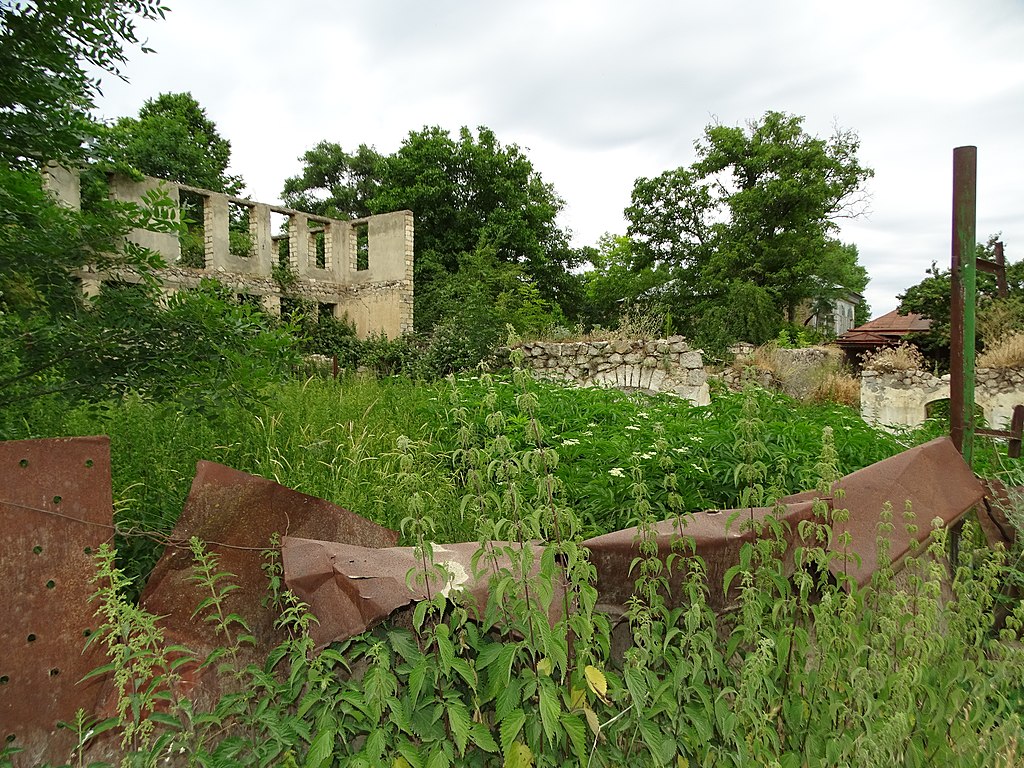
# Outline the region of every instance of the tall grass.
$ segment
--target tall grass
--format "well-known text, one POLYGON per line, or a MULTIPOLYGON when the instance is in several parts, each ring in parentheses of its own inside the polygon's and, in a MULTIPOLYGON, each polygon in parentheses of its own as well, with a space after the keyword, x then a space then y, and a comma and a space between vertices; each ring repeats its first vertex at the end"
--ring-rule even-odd
MULTIPOLYGON (((402 454, 409 454, 421 483, 424 513, 434 520, 436 541, 474 541, 478 515, 460 504, 467 477, 458 452, 481 445, 494 412, 509 413, 508 438, 516 451, 533 441, 522 430, 515 400, 527 390, 536 401, 535 418, 546 429, 546 439, 561 455, 554 473, 572 503, 585 537, 633 525, 627 468, 636 464, 650 479, 652 514, 663 519, 681 511, 737 506, 743 493, 734 468, 745 460, 736 432, 744 407, 755 407, 763 424, 762 459, 768 469, 763 484, 777 495, 812 488, 821 432, 826 425, 834 431, 841 469, 847 473, 905 448, 898 439, 870 428, 850 409, 836 405, 801 406, 788 397, 754 389, 743 395, 717 389, 711 407, 696 407, 677 397, 629 395, 613 390, 576 389, 535 381, 514 384, 509 378, 481 379, 469 375, 427 385, 400 378, 375 379, 352 376, 335 381, 314 378, 273 387, 259 406, 185 415, 159 404, 129 398, 118 403, 72 408, 53 402, 38 405, 4 427, 8 438, 103 434, 111 436, 116 517, 119 526, 168 533, 185 503, 197 460, 216 461, 330 501, 396 530, 407 513, 407 495, 397 482, 402 454)), ((142 537, 120 541, 119 554, 139 584, 160 556, 159 546, 142 537)))
MULTIPOLYGON (((730 493, 752 503, 774 494, 773 485, 791 476, 825 492, 852 457, 868 458, 857 432, 822 428, 812 468, 804 470, 803 441, 773 434, 788 403, 752 390, 720 399, 724 422, 678 402, 639 405, 609 392, 578 397, 576 406, 559 402, 561 392, 520 378, 516 381, 453 381, 427 391, 422 403, 427 433, 396 440, 392 480, 402 494, 420 564, 409 580, 435 577, 428 519, 444 510, 444 498, 427 498, 432 476, 446 476, 463 498, 458 510, 480 509, 471 522, 486 542, 498 528, 514 541, 539 540, 539 547, 508 547, 509 567, 495 567, 490 602, 481 616, 471 603, 436 591, 414 611, 412 630, 382 627, 313 655, 303 631, 310 617, 291 598, 281 618, 293 637, 269 656, 266 666, 226 671, 245 682, 208 712, 196 712, 188 701, 174 701, 153 730, 128 706, 120 711, 122 733, 146 735, 130 745, 139 765, 183 755, 199 765, 414 766, 749 766, 1012 766, 1020 764, 1024 676, 1024 606, 1018 601, 997 612, 999 592, 1021 567, 1007 552, 967 545, 952 585, 947 584, 944 530, 936 527, 927 546, 912 552, 899 581, 887 563, 889 534, 913 521, 912 510, 883 510, 876 540, 881 565, 869 589, 861 589, 828 567, 843 551, 827 546, 830 524, 847 514, 837 505, 815 502, 815 516, 796 530, 795 573, 788 579, 779 525, 764 525, 724 578, 738 588, 738 609, 722 616, 709 609, 706 570, 682 531, 669 558, 660 558, 652 535, 658 499, 694 461, 671 449, 706 421, 694 444, 710 467, 730 440, 734 470, 730 493), (627 623, 632 646, 624 653, 612 652, 610 618, 599 610, 579 512, 588 502, 570 491, 562 450, 581 447, 563 435, 594 407, 606 415, 608 439, 647 442, 637 421, 659 415, 661 427, 651 426, 656 464, 638 450, 604 473, 627 484, 624 509, 640 530, 627 623), (565 607, 553 627, 548 615, 557 584, 564 588, 565 607), (772 464, 784 453, 800 460, 782 470, 772 464), (846 435, 845 450, 832 439, 846 435)), ((255 433, 289 449, 252 448, 255 459, 292 474, 315 432, 256 420, 255 433)), ((149 649, 148 617, 122 631, 121 653, 160 663, 159 649, 149 649)), ((216 593, 226 590, 214 560, 195 542, 196 578, 216 593)), ((354 426, 334 459, 344 466, 364 439, 354 426)), ((147 690, 173 690, 174 669, 168 664, 147 690)), ((842 411, 812 411, 811 424, 842 420, 842 411)), ((101 563, 99 580, 121 581, 109 558, 101 563)), ((492 552, 482 544, 479 561, 489 565, 492 552)), ((587 420, 585 431, 600 432, 601 423, 587 420)), ((120 604, 116 589, 101 596, 120 604)), ((594 465, 590 454, 575 463, 594 465)))

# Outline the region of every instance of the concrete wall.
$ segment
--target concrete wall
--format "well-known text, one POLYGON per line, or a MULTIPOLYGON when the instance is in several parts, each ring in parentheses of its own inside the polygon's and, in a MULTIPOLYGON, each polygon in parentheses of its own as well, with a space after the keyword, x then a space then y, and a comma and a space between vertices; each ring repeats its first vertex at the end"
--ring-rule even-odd
MULTIPOLYGON (((163 190, 179 206, 182 192, 202 198, 205 267, 197 270, 180 265, 181 247, 177 236, 135 229, 129 239, 162 255, 168 268, 156 272, 169 292, 197 285, 205 277, 214 277, 238 293, 257 298, 269 312, 280 311, 282 298, 303 299, 332 307, 335 317, 352 319, 360 337, 383 333, 391 338, 413 330, 413 214, 406 210, 353 221, 330 219, 287 208, 241 199, 207 190, 145 177, 141 182, 116 174, 108 179, 111 197, 140 204, 144 195, 155 189, 163 190), (248 211, 250 250, 246 253, 232 253, 229 227, 232 209, 248 211), (273 276, 279 257, 275 238, 287 239, 290 268, 296 278, 285 295, 273 276), (356 229, 364 225, 368 234, 368 269, 358 270, 356 229), (287 233, 282 236, 272 232, 272 215, 276 212, 287 220, 287 233), (317 263, 318 242, 323 244, 323 265, 317 263)), ((58 199, 79 198, 76 174, 59 168, 46 178, 58 199)), ((107 276, 87 271, 80 276, 93 291, 107 276)), ((117 275, 118 280, 132 280, 131 276, 117 275)))
POLYGON ((650 392, 671 392, 687 399, 698 406, 710 404, 709 389, 700 351, 691 349, 683 336, 674 336, 660 341, 624 340, 561 343, 553 342, 526 342, 519 346, 524 355, 524 362, 536 370, 539 376, 570 382, 583 386, 602 386, 650 392))
MULTIPOLYGON (((926 419, 926 408, 929 403, 950 398, 950 375, 937 377, 926 371, 881 372, 867 369, 861 373, 861 415, 867 422, 880 426, 900 425, 911 427, 919 426, 926 419)), ((991 428, 1001 429, 1009 425, 1014 405, 1024 403, 1024 369, 976 369, 975 401, 991 428)))

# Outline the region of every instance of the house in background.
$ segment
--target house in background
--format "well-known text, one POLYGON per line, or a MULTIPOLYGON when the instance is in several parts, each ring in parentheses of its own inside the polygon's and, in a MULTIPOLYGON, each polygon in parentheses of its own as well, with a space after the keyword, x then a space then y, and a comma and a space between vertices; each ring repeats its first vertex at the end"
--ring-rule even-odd
POLYGON ((927 331, 931 325, 931 320, 919 314, 911 313, 900 315, 896 309, 888 313, 847 331, 838 336, 835 343, 844 350, 848 360, 855 365, 864 353, 885 347, 897 345, 909 334, 927 331))
POLYGON ((810 300, 806 302, 797 310, 797 322, 807 327, 811 327, 837 337, 854 328, 856 308, 863 302, 863 295, 852 291, 848 291, 831 300, 810 300))

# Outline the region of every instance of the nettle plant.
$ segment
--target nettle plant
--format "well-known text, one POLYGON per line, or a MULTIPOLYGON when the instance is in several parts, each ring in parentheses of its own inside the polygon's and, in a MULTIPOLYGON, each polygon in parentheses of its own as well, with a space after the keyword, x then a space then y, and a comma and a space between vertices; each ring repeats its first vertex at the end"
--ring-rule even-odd
MULTIPOLYGON (((458 442, 449 459, 464 492, 459 515, 477 521, 480 542, 472 569, 491 584, 483 611, 465 594, 443 590, 448 578, 430 543, 437 510, 416 441, 398 439, 396 478, 408 500, 404 534, 415 544, 418 564, 408 581, 425 585, 429 598, 415 605, 409 630, 385 625, 314 654, 306 629, 314 619, 282 585, 278 553, 270 548, 266 570, 288 639, 259 666, 242 666, 237 649, 249 641, 243 618, 224 615, 221 606, 231 580, 197 541, 195 578, 209 593, 197 612, 221 630, 225 646, 206 661, 228 693, 208 712, 170 694, 176 656, 152 630, 152 618, 121 604, 118 572, 109 556, 100 561, 101 609, 110 619, 99 640, 139 668, 122 690, 118 718, 96 728, 120 727, 125 764, 364 766, 439 768, 443 766, 679 766, 1018 765, 1024 699, 1024 607, 1000 594, 1021 569, 1004 550, 975 547, 970 524, 951 585, 945 573, 945 530, 936 526, 926 546, 912 552, 899 576, 888 562, 888 537, 897 525, 912 525, 910 511, 885 509, 877 533, 880 568, 866 589, 845 576, 851 542, 834 539, 831 524, 847 515, 831 486, 839 474, 832 433, 825 430, 816 471, 820 495, 813 518, 788 533, 777 519, 738 513, 733 524, 756 531, 722 585, 736 597, 734 610, 719 615, 709 607, 707 569, 686 534, 686 477, 677 476, 664 426, 652 425, 654 457, 638 452, 621 464, 628 495, 626 515, 637 528, 637 555, 630 572, 636 586, 625 617, 631 647, 613 655, 611 619, 598 610, 595 571, 581 542, 584 528, 578 505, 558 477, 559 450, 539 417, 537 382, 517 372, 515 398, 502 401, 496 381, 482 376, 483 397, 469 401, 452 381, 445 405, 458 442), (655 524, 667 508, 675 525, 668 555, 660 548, 655 524), (782 559, 787 535, 798 540, 790 565, 782 559)), ((734 426, 742 465, 732 475, 735 493, 751 506, 770 501, 760 414, 748 403, 734 426)), ((88 754, 88 731, 77 755, 88 754)))

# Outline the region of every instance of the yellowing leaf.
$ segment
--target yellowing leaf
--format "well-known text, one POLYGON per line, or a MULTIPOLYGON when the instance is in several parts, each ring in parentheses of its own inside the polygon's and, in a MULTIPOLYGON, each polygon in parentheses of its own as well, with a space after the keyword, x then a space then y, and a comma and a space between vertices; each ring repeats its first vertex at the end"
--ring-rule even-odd
POLYGON ((518 742, 514 742, 508 751, 504 763, 504 768, 532 768, 534 755, 528 746, 518 742))
POLYGON ((410 763, 403 757, 399 756, 394 760, 392 764, 392 768, 411 768, 410 763))
POLYGON ((607 681, 602 671, 591 665, 586 665, 584 672, 589 689, 604 700, 607 693, 607 681))
POLYGON ((579 688, 572 688, 570 704, 573 710, 580 709, 586 705, 585 689, 579 688))
POLYGON ((546 676, 550 676, 553 670, 553 665, 550 658, 542 658, 537 665, 537 671, 539 675, 546 676))
POLYGON ((587 706, 584 706, 584 712, 588 725, 595 736, 600 736, 601 728, 596 714, 592 709, 587 706))
POLYGON ((689 762, 687 758, 683 756, 677 756, 677 768, 689 768, 689 762))

